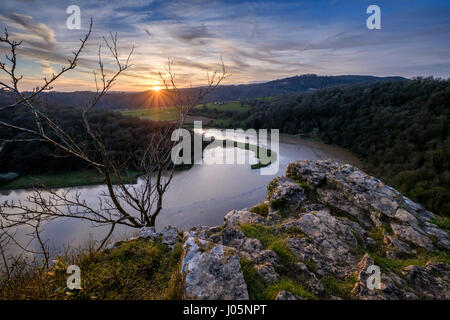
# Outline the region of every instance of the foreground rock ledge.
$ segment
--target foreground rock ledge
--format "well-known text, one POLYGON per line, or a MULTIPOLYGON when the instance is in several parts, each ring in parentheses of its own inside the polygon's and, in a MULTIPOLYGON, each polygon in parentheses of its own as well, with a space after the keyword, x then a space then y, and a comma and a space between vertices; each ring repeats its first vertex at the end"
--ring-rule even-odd
POLYGON ((198 299, 203 300, 207 299, 218 300, 240 300, 249 298, 245 281, 241 270, 239 257, 234 249, 218 244, 214 244, 210 242, 193 237, 188 237, 184 244, 183 259, 181 269, 183 275, 184 299, 198 299))
POLYGON ((449 233, 435 224, 435 215, 382 182, 349 165, 329 160, 299 161, 290 164, 284 177, 277 177, 268 185, 268 196, 265 202, 253 208, 232 211, 227 214, 223 225, 214 227, 198 226, 184 233, 182 267, 184 297, 188 299, 248 299, 256 296, 274 299, 450 299, 449 233), (370 290, 367 286, 367 267, 377 264, 381 270, 381 289, 370 290), (241 265, 246 262, 245 275, 241 265))

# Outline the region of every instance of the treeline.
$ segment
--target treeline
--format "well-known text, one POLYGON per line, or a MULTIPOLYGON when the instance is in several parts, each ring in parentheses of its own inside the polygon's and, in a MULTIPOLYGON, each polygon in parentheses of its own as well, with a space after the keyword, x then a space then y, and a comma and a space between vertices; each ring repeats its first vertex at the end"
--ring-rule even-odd
POLYGON ((450 81, 430 78, 419 78, 412 81, 395 81, 335 87, 310 93, 287 95, 268 100, 262 99, 245 101, 252 106, 250 113, 233 114, 237 124, 250 128, 278 128, 285 133, 317 137, 326 143, 340 146, 348 149, 363 159, 367 165, 366 170, 396 188, 401 192, 435 213, 450 216, 450 150, 449 127, 450 105, 450 81))
POLYGON ((339 85, 362 83, 367 83, 377 81, 402 80, 406 80, 405 78, 397 77, 379 77, 359 75, 320 76, 313 74, 305 74, 292 77, 274 80, 262 83, 220 86, 206 97, 202 102, 225 101, 234 101, 240 99, 251 99, 270 96, 284 95, 285 94, 311 91, 339 85))
MULTIPOLYGON (((221 85, 203 98, 201 102, 205 103, 217 101, 234 101, 240 99, 254 98, 320 89, 332 86, 365 82, 384 81, 395 79, 405 79, 398 77, 381 77, 354 75, 328 76, 319 76, 312 74, 306 74, 262 83, 235 85, 221 85)), ((173 106, 174 104, 169 93, 164 90, 157 92, 150 90, 140 92, 109 92, 97 103, 96 107, 100 109, 134 109, 154 107, 173 106)), ((95 96, 95 92, 86 91, 68 92, 58 92, 50 91, 41 95, 51 105, 64 105, 78 107, 86 105, 95 96)), ((200 88, 195 87, 193 88, 181 88, 180 92, 182 96, 191 97, 198 95, 200 88)), ((0 92, 0 101, 11 98, 7 92, 0 92)))
MULTIPOLYGON (((156 132, 160 132, 163 126, 170 126, 170 123, 156 122, 123 116, 119 113, 102 110, 94 110, 89 118, 93 130, 101 139, 104 144, 110 158, 119 163, 126 163, 127 169, 135 170, 132 157, 137 150, 145 148, 149 136, 156 132)), ((20 175, 31 174, 67 172, 86 168, 85 162, 68 155, 59 149, 47 143, 37 142, 18 142, 7 144, 0 156, 0 173, 15 172, 20 175)), ((92 140, 88 135, 81 121, 80 110, 75 108, 58 106, 52 108, 51 117, 65 132, 73 138, 75 142, 83 147, 92 158, 97 159, 101 156, 93 144, 92 140)), ((36 129, 30 112, 23 107, 19 107, 0 114, 2 121, 30 128, 36 129)), ((27 136, 13 131, 0 128, 0 139, 27 138, 27 136)), ((50 137, 58 138, 51 131, 47 130, 50 137)))

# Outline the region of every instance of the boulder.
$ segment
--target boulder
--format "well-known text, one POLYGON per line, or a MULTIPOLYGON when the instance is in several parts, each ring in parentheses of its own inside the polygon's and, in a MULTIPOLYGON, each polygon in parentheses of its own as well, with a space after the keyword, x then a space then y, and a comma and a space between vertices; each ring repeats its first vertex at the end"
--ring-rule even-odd
POLYGON ((262 216, 244 209, 245 210, 233 210, 226 214, 224 218, 226 227, 227 226, 236 226, 240 224, 266 224, 266 219, 262 216))
POLYGON ((264 263, 266 264, 259 265, 255 265, 255 269, 264 280, 267 284, 273 283, 279 280, 280 276, 276 271, 272 264, 268 263, 264 263))
POLYGON ((413 243, 418 246, 431 250, 434 248, 433 245, 432 240, 426 236, 426 234, 418 231, 418 229, 412 227, 408 225, 408 226, 398 224, 394 223, 390 223, 391 227, 395 235, 401 238, 409 241, 413 243))
POLYGON ((316 245, 321 256, 324 256, 335 265, 343 265, 354 264, 356 263, 353 248, 357 246, 357 240, 354 234, 360 231, 356 228, 354 229, 350 221, 346 219, 340 219, 332 215, 326 210, 315 212, 311 212, 304 215, 296 221, 296 226, 316 245))
POLYGON ((180 240, 178 235, 178 231, 175 227, 169 226, 167 226, 163 228, 161 232, 157 232, 154 227, 144 227, 139 230, 139 238, 145 238, 154 241, 160 241, 164 244, 168 245, 169 247, 173 247, 176 243, 180 242, 180 240))
POLYGON ((155 227, 144 227, 140 229, 138 235, 139 233, 139 238, 145 238, 154 241, 158 240, 160 236, 160 233, 156 232, 156 231, 155 227))
POLYGON ((317 296, 323 295, 325 292, 325 290, 321 282, 315 274, 309 270, 305 263, 300 262, 295 264, 298 271, 298 274, 304 277, 307 281, 307 283, 313 294, 317 296))
POLYGON ((182 261, 181 271, 183 279, 183 296, 185 299, 214 300, 241 300, 249 298, 246 284, 240 266, 240 260, 235 249, 223 245, 217 244, 193 237, 188 237, 184 243, 182 261))
POLYGON ((288 207, 295 210, 295 209, 299 208, 306 199, 306 196, 303 188, 299 184, 292 180, 285 177, 275 177, 269 185, 269 189, 268 200, 270 204, 271 208, 288 207))

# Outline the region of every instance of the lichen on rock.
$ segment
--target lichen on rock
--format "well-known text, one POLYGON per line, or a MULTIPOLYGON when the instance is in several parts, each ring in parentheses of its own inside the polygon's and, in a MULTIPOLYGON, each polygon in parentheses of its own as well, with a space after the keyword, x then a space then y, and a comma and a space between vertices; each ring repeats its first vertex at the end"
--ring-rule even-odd
POLYGON ((181 271, 183 278, 183 295, 185 299, 214 300, 220 299, 227 300, 235 300, 248 299, 247 287, 240 268, 240 261, 234 249, 221 245, 217 245, 198 238, 190 237, 185 240, 182 260, 181 271))

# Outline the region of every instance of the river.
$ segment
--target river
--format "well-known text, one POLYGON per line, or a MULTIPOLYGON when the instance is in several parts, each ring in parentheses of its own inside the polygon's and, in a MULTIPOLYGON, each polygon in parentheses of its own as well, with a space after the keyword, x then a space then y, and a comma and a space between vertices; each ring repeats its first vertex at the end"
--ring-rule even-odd
MULTIPOLYGON (((250 164, 255 164, 257 160, 251 151, 235 148, 223 148, 223 152, 236 152, 238 157, 247 157, 250 163, 242 164, 210 164, 194 165, 191 169, 174 173, 174 177, 164 198, 163 208, 156 221, 157 229, 170 224, 182 230, 198 225, 206 225, 210 226, 222 224, 223 218, 230 210, 250 207, 264 200, 267 194, 267 184, 277 175, 283 175, 289 163, 302 159, 333 159, 360 166, 358 160, 343 149, 289 135, 280 135, 279 150, 276 161, 271 165, 280 167, 275 175, 260 175, 260 169, 251 169, 250 164)), ((60 219, 49 223, 44 227, 43 236, 55 247, 61 247, 66 245, 77 246, 81 245, 92 239, 99 239, 106 234, 107 229, 100 227, 91 226, 90 223, 72 219, 60 219)), ((81 192, 83 199, 92 204, 96 204, 98 194, 105 190, 105 185, 72 187, 72 191, 76 189, 81 192)), ((0 201, 11 200, 24 200, 33 191, 29 190, 15 190, 0 194, 0 201)), ((137 231, 124 227, 115 229, 114 240, 135 235, 137 231)), ((204 152, 217 152, 217 147, 204 152)))

